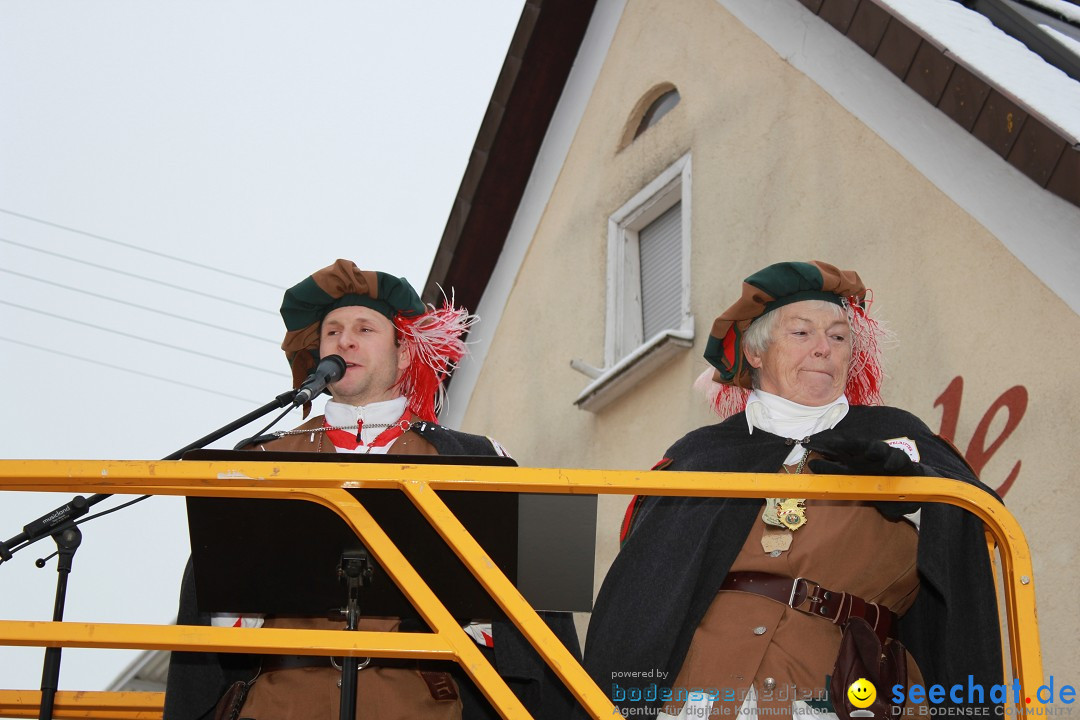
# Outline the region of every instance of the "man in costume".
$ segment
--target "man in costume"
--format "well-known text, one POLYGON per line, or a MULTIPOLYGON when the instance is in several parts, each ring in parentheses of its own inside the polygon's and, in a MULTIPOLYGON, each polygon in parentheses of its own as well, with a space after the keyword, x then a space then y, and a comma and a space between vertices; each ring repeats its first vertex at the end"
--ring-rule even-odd
MULTIPOLYGON (((426 307, 406 280, 380 272, 360 271, 353 262, 339 260, 286 291, 281 311, 288 332, 282 345, 292 369, 294 387, 300 387, 321 358, 336 353, 346 362, 345 374, 329 386, 325 415, 315 416, 294 430, 275 433, 272 441, 256 440, 255 450, 406 455, 506 455, 498 444, 489 438, 453 431, 438 425, 435 417, 443 382, 466 351, 461 337, 476 317, 444 303, 443 308, 426 307)), ((174 653, 170 664, 164 719, 181 720, 215 717, 215 707, 235 712, 232 717, 274 720, 339 717, 339 671, 326 656, 234 656, 203 653, 174 653)), ((494 712, 456 665, 374 658, 358 673, 357 718, 451 720, 495 717, 494 712)), ((534 715, 561 719, 569 712, 570 695, 510 623, 471 624, 465 630, 489 651, 485 653, 534 715)), ((309 617, 257 617, 198 613, 195 603, 192 569, 189 562, 182 589, 178 624, 343 629, 345 622, 309 617)), ((577 641, 569 614, 548 616, 559 637, 577 654, 577 641)), ((360 630, 397 631, 401 622, 394 618, 361 618, 360 630)))
MULTIPOLYGON (((970 513, 946 504, 857 503, 793 498, 744 499, 649 496, 632 501, 623 529, 623 545, 599 592, 586 642, 585 666, 596 681, 630 715, 662 718, 834 712, 844 720, 853 709, 845 691, 860 676, 876 684, 877 699, 870 709, 878 718, 897 712, 891 705, 894 685, 982 684, 987 705, 991 686, 1003 682, 995 588, 981 521, 970 513), (652 680, 630 680, 637 671, 652 680)), ((866 291, 858 275, 821 262, 775 264, 745 279, 741 298, 715 321, 704 356, 716 370, 703 378, 713 389, 712 404, 725 421, 690 432, 670 448, 656 468, 666 471, 773 472, 948 477, 984 487, 955 449, 908 412, 880 406, 879 326, 867 314, 866 291)))

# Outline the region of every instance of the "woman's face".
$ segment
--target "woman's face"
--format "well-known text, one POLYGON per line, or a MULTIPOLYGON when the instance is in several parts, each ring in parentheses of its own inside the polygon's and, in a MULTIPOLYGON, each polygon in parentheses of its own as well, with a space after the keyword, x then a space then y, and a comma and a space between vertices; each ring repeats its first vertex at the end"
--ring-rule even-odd
POLYGON ((851 353, 851 331, 844 315, 828 305, 819 302, 805 301, 784 306, 776 311, 780 314, 769 347, 764 353, 754 354, 747 350, 746 357, 751 366, 759 370, 760 389, 796 403, 809 406, 823 406, 837 399, 844 392, 851 353))

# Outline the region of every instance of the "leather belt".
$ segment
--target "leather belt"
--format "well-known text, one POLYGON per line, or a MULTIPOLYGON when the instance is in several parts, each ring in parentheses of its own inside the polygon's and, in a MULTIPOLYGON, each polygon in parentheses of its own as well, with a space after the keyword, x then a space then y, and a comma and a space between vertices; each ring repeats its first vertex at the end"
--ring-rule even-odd
MULTIPOLYGON (((341 669, 341 664, 338 658, 314 655, 263 655, 261 672, 265 673, 282 670, 313 667, 341 669)), ((358 669, 370 667, 397 668, 419 668, 419 661, 415 659, 399 658, 361 658, 358 669)))
POLYGON ((811 580, 755 571, 729 572, 719 590, 753 593, 763 596, 810 615, 828 620, 837 625, 842 625, 851 617, 861 617, 872 627, 882 642, 891 637, 896 638, 898 616, 886 606, 866 601, 852 594, 827 589, 811 580))
MULTIPOLYGON (((363 658, 357 670, 370 667, 393 668, 402 668, 416 670, 427 686, 432 698, 438 701, 455 701, 459 698, 457 688, 448 672, 439 669, 435 664, 420 660, 404 658, 363 658)), ((342 669, 336 658, 324 656, 288 655, 263 655, 260 673, 309 667, 342 669)))

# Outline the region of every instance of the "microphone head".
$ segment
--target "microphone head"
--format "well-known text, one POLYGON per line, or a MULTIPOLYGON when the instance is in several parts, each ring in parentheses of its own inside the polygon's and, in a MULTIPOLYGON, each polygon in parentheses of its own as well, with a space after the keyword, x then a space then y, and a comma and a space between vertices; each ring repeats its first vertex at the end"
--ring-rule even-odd
POLYGON ((343 377, 346 371, 347 365, 343 358, 335 354, 323 357, 319 362, 317 371, 325 374, 327 383, 335 382, 343 377))
POLYGON ((301 387, 297 390, 292 399, 292 403, 294 407, 311 402, 312 398, 325 390, 328 385, 342 378, 346 371, 346 363, 339 355, 330 355, 321 359, 314 370, 301 387))

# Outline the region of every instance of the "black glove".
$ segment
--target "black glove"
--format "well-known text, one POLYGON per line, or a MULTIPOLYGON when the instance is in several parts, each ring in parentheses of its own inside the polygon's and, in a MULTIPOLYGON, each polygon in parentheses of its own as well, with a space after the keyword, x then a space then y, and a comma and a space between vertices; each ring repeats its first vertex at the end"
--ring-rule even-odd
MULTIPOLYGON (((810 469, 816 474, 845 474, 866 475, 921 476, 925 474, 917 464, 912 461, 904 451, 890 446, 882 441, 857 438, 836 430, 828 430, 811 437, 805 444, 812 451, 821 455, 826 459, 813 459, 809 461, 810 469)), ((922 506, 918 503, 891 501, 873 501, 872 503, 882 515, 893 520, 914 512, 922 506)))
POLYGON ((915 463, 901 450, 890 446, 882 441, 857 438, 836 430, 828 430, 811 437, 805 444, 812 451, 822 455, 824 459, 811 459, 809 463, 811 470, 817 474, 844 474, 867 475, 912 476, 923 475, 915 463))

